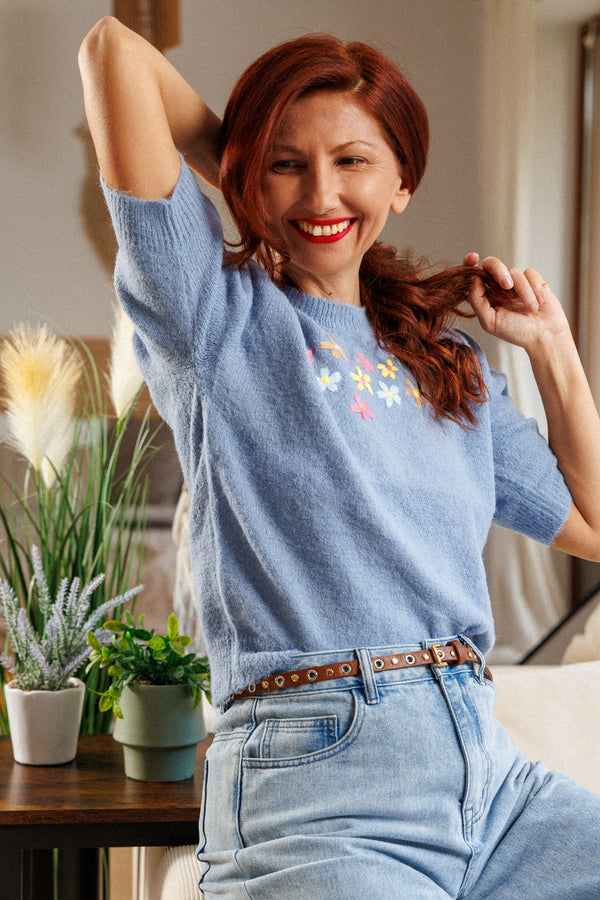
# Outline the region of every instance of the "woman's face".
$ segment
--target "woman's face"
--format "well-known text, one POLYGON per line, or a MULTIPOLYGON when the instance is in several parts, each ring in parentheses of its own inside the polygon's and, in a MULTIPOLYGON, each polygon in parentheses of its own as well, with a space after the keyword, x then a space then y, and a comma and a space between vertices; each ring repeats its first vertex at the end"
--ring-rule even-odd
POLYGON ((401 213, 411 197, 403 187, 399 163, 388 143, 383 129, 360 102, 347 93, 321 91, 296 101, 286 112, 267 159, 262 188, 269 228, 276 239, 276 246, 289 258, 283 265, 284 272, 305 292, 360 305, 358 272, 363 255, 380 235, 390 210, 401 213))

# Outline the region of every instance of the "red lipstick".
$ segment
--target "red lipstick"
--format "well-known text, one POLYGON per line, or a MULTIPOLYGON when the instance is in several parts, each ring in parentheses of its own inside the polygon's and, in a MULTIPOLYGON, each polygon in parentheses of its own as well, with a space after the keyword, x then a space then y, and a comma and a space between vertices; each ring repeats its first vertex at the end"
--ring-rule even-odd
POLYGON ((337 242, 343 238, 350 230, 356 219, 348 217, 347 218, 329 219, 325 220, 321 219, 304 219, 292 220, 292 224, 304 239, 311 243, 317 243, 321 244, 337 242))

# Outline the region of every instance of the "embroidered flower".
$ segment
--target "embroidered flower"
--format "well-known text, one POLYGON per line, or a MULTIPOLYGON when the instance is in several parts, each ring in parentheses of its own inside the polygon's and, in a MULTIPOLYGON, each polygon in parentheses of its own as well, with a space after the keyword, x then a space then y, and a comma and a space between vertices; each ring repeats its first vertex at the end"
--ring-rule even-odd
POLYGON ((340 356, 347 362, 348 362, 347 358, 343 349, 340 345, 336 343, 332 337, 328 334, 329 341, 321 341, 319 346, 323 349, 327 349, 330 350, 334 358, 338 359, 340 356))
POLYGON ((366 372, 375 372, 373 365, 370 360, 363 355, 359 350, 356 356, 357 363, 361 364, 366 372))
POLYGON ((323 391, 328 390, 334 392, 338 390, 338 385, 342 378, 341 374, 337 372, 330 373, 329 369, 325 367, 322 367, 318 379, 320 386, 323 391))
POLYGON ((379 385, 381 389, 377 392, 377 396, 384 401, 387 407, 391 407, 394 403, 399 404, 401 403, 401 398, 398 386, 394 384, 387 385, 383 382, 379 381, 379 385))
POLYGON ((395 378, 395 373, 399 369, 394 365, 392 360, 388 358, 385 365, 381 363, 377 364, 377 368, 380 370, 383 377, 386 378, 389 376, 393 381, 395 378))
POLYGON ((418 388, 414 387, 410 380, 408 378, 404 378, 407 385, 406 392, 407 396, 411 396, 415 399, 415 403, 418 408, 425 405, 425 401, 422 396, 418 388))
POLYGON ((374 393, 370 385, 371 379, 370 375, 363 373, 359 366, 356 366, 356 373, 350 373, 350 377, 357 382, 358 386, 358 390, 362 390, 366 388, 371 395, 374 393))
POLYGON ((314 362, 314 352, 311 348, 306 348, 306 352, 309 362, 312 363, 314 362))
POLYGON ((376 418, 371 411, 367 400, 361 402, 358 392, 354 396, 355 403, 351 404, 351 411, 358 413, 362 416, 363 420, 367 421, 369 417, 372 421, 376 418))

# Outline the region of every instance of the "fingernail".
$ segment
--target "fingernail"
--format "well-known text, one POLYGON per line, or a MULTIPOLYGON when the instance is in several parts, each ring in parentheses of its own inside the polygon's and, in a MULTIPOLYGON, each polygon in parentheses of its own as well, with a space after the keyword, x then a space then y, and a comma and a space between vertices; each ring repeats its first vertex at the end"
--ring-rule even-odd
POLYGON ((506 289, 510 289, 514 287, 514 282, 511 276, 509 275, 504 278, 503 279, 501 283, 503 288, 506 289))

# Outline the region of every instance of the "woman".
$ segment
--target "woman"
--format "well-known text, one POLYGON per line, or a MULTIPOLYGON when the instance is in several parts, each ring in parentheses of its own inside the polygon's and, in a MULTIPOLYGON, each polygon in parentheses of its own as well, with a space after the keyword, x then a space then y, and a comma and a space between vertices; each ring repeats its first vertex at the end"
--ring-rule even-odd
POLYGON ((112 18, 94 27, 80 53, 88 118, 120 247, 116 272, 116 291, 136 326, 136 351, 158 409, 172 427, 191 501, 190 533, 202 628, 211 661, 213 697, 223 710, 208 757, 199 851, 205 896, 268 898, 351 897, 598 898, 600 800, 571 781, 523 760, 492 716, 494 689, 483 661, 493 642, 493 626, 481 554, 492 520, 589 559, 600 559, 600 424, 564 315, 550 288, 535 270, 509 272, 501 261, 468 255, 465 266, 427 279, 376 241, 389 213, 402 214, 423 175, 428 145, 427 115, 413 89, 387 59, 368 47, 321 36, 302 38, 268 52, 246 71, 233 91, 222 124, 163 57, 112 18), (467 298, 485 329, 527 349, 548 417, 551 451, 532 425, 515 412, 501 376, 492 372, 471 338, 451 328, 449 318, 467 298), (224 256, 220 221, 195 184, 188 166, 223 192, 241 234, 238 251, 224 256))

